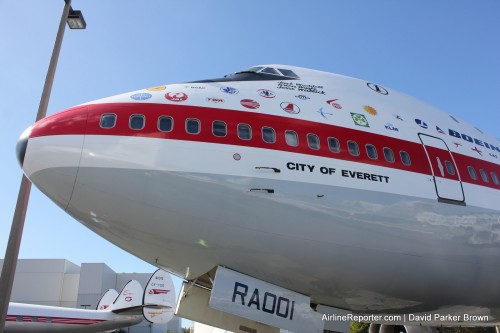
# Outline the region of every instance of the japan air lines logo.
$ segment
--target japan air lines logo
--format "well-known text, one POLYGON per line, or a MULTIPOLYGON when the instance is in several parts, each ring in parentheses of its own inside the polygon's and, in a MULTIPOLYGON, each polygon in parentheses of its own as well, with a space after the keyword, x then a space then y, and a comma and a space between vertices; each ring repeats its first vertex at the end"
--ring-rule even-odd
POLYGON ((169 92, 165 94, 165 98, 173 102, 182 102, 188 99, 188 95, 182 92, 169 92))

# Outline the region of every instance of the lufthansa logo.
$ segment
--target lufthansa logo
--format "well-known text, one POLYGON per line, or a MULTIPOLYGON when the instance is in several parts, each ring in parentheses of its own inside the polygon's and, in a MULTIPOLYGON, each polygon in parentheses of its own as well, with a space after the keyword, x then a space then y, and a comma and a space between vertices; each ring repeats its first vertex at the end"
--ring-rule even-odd
POLYGON ((367 83, 367 86, 374 91, 383 95, 388 95, 388 91, 384 88, 376 84, 372 83, 367 83))

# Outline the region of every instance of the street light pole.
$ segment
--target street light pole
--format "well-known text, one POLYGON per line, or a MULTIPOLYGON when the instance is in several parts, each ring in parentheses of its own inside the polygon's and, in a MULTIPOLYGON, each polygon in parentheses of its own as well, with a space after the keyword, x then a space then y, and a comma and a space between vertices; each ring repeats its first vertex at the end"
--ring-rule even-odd
MULTIPOLYGON (((31 183, 24 174, 21 183, 6 251, 0 281, 0 332, 3 332, 13 284, 17 263, 19 251, 31 187, 31 183)), ((71 7, 71 0, 65 0, 65 4, 61 18, 47 74, 36 118, 36 122, 46 116, 52 86, 62 42, 66 23, 72 28, 74 28, 70 23, 69 14, 75 13, 71 7)), ((77 11, 79 14, 83 23, 79 24, 76 28, 85 29, 85 22, 81 16, 81 12, 77 11)))

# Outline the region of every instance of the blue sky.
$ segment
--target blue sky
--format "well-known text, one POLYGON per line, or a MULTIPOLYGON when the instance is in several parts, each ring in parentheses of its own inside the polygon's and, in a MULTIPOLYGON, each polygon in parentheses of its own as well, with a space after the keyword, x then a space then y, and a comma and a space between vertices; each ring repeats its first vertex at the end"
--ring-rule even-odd
MULTIPOLYGON (((87 30, 66 30, 48 110, 48 114, 91 100, 157 85, 217 77, 258 64, 276 63, 307 67, 365 79, 402 91, 427 102, 495 136, 500 138, 500 44, 497 39, 500 28, 500 2, 496 0, 441 0, 399 1, 395 0, 365 1, 226 0, 147 1, 117 0, 73 0, 73 8, 82 10, 87 22, 87 30)), ((1 0, 0 6, 0 112, 2 123, 0 153, 1 158, 0 187, 0 258, 4 255, 22 173, 15 157, 15 145, 21 132, 34 121, 64 1, 16 0, 1 0)), ((31 196, 19 258, 65 258, 77 264, 84 262, 104 262, 117 272, 153 272, 154 268, 95 235, 70 217, 34 188, 31 196)))

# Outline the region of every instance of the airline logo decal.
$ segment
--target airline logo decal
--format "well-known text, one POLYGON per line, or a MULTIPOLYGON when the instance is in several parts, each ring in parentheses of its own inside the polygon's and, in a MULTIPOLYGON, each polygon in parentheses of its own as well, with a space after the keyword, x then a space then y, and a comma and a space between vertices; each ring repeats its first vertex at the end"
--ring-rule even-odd
POLYGON ((295 97, 301 100, 308 100, 311 98, 304 95, 296 95, 295 97))
POLYGON ((288 113, 293 114, 297 114, 300 112, 300 108, 296 105, 292 103, 288 102, 282 102, 280 105, 283 110, 288 113))
POLYGON ((161 91, 166 89, 166 86, 157 86, 155 87, 147 88, 148 91, 161 91))
POLYGON ((428 125, 423 121, 419 119, 415 119, 415 123, 421 127, 425 129, 429 128, 428 127, 428 125))
POLYGON ((185 86, 185 88, 196 89, 206 89, 206 87, 204 86, 185 86))
POLYGON ((476 152, 481 156, 482 156, 482 151, 480 150, 476 147, 470 149, 476 152))
POLYGON ((453 142, 454 145, 455 143, 455 148, 459 148, 457 147, 462 146, 462 144, 457 142, 453 142))
POLYGON ((397 114, 393 114, 393 115, 396 119, 400 121, 404 121, 404 120, 401 116, 397 114))
POLYGON ((170 291, 171 290, 161 289, 151 289, 149 292, 149 294, 168 294, 170 291))
POLYGON ((244 107, 251 109, 256 109, 260 107, 260 104, 257 102, 253 100, 249 99, 244 99, 240 101, 240 104, 244 107))
POLYGON ((257 91, 261 97, 268 98, 274 98, 276 95, 273 91, 265 89, 261 89, 257 91))
POLYGON ((373 83, 367 83, 367 86, 372 90, 380 94, 384 95, 388 95, 388 91, 384 88, 383 87, 373 83))
POLYGON ((225 102, 224 99, 220 98, 213 98, 209 97, 205 99, 207 100, 205 101, 218 104, 220 103, 224 103, 225 102))
POLYGON ((363 105, 363 109, 366 110, 364 111, 371 115, 376 116, 378 113, 373 107, 366 105, 364 107, 363 105))
POLYGON ((130 291, 130 290, 127 290, 123 291, 122 295, 125 296, 125 301, 129 302, 133 300, 133 292, 130 291))
POLYGON ((396 128, 393 124, 389 123, 386 123, 385 128, 389 130, 395 131, 399 131, 397 127, 396 128))
POLYGON ((436 131, 441 134, 445 134, 445 133, 440 127, 436 126, 436 131))
POLYGON ((332 106, 337 109, 342 109, 342 107, 339 103, 335 102, 339 100, 337 99, 330 99, 332 100, 327 100, 326 103, 332 106))
POLYGON ((368 122, 365 116, 361 114, 353 113, 351 111, 351 115, 355 125, 366 127, 370 127, 368 122))
POLYGON ((326 119, 329 119, 325 116, 328 115, 330 115, 334 116, 333 115, 332 113, 328 113, 323 111, 323 108, 320 108, 317 112, 323 117, 326 119))
POLYGON ((230 94, 232 95, 240 93, 239 92, 239 90, 235 88, 226 86, 225 87, 221 87, 220 90, 225 93, 230 94))
POLYGON ((182 102, 188 99, 188 95, 182 92, 169 92, 165 94, 165 98, 173 102, 182 102))
POLYGON ((130 97, 135 100, 146 100, 152 97, 152 95, 148 93, 137 93, 130 96, 130 97))

